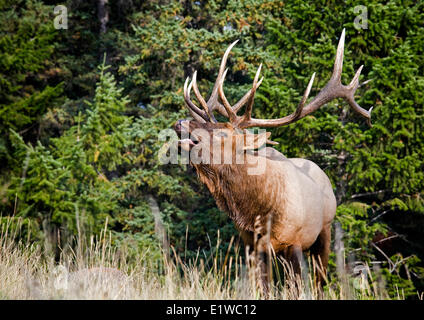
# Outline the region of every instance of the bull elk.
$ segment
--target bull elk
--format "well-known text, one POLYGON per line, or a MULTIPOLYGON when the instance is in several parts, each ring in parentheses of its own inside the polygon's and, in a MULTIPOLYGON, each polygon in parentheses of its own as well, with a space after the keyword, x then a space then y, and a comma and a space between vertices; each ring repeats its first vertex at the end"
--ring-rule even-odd
MULTIPOLYGON (((222 59, 217 78, 210 97, 207 103, 200 93, 196 81, 197 72, 194 72, 191 83, 187 77, 184 87, 184 100, 194 120, 180 120, 175 123, 174 129, 180 138, 179 144, 182 149, 190 152, 190 158, 195 147, 203 152, 229 152, 224 148, 212 148, 212 142, 220 141, 224 144, 231 145, 232 157, 243 155, 245 161, 241 163, 215 163, 211 161, 190 161, 196 171, 201 182, 205 184, 213 196, 219 208, 227 213, 234 222, 245 244, 252 247, 254 238, 255 224, 259 221, 262 226, 262 236, 267 235, 267 239, 258 249, 264 257, 270 248, 292 263, 296 271, 300 272, 299 253, 309 250, 311 255, 320 267, 316 274, 320 282, 326 271, 330 251, 331 225, 336 212, 336 200, 330 180, 324 172, 314 163, 308 160, 299 158, 287 158, 273 148, 262 148, 265 152, 259 153, 257 149, 273 141, 269 140, 270 133, 254 134, 246 129, 254 127, 274 128, 295 122, 310 114, 333 99, 342 98, 358 113, 367 119, 370 125, 372 108, 368 111, 359 106, 353 97, 359 85, 359 78, 363 65, 359 68, 349 85, 342 85, 341 78, 345 37, 345 30, 342 31, 338 46, 332 76, 326 85, 310 102, 306 103, 313 84, 315 72, 312 76, 301 100, 294 113, 279 119, 252 119, 252 110, 255 94, 263 79, 259 80, 260 66, 254 78, 252 88, 234 105, 230 104, 224 94, 223 84, 228 69, 225 69, 228 56, 236 41, 228 47, 222 59), (255 160, 264 160, 265 168, 261 174, 248 174, 255 160), (214 110, 230 120, 220 124, 214 116, 214 110), (202 108, 199 108, 190 98, 191 88, 202 108), (236 113, 245 105, 244 115, 240 116, 236 113), (181 139, 182 135, 190 138, 181 139), (249 139, 254 143, 246 143, 249 139)), ((263 273, 266 273, 265 258, 262 258, 263 273)), ((263 280, 267 278, 265 274, 263 280)))

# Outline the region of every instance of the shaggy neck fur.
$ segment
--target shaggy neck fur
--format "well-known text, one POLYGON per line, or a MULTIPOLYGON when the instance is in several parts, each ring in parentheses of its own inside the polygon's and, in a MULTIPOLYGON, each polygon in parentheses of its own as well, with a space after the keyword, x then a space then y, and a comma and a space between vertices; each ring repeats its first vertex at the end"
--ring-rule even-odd
POLYGON ((269 182, 266 178, 267 176, 266 172, 261 175, 248 175, 248 168, 246 164, 223 164, 219 165, 201 164, 196 164, 195 167, 199 177, 200 181, 206 185, 216 201, 219 208, 228 214, 230 218, 234 221, 236 226, 239 230, 254 231, 255 219, 259 215, 261 219, 261 224, 265 222, 269 214, 272 214, 273 206, 275 209, 276 194, 269 194, 265 191, 269 182))

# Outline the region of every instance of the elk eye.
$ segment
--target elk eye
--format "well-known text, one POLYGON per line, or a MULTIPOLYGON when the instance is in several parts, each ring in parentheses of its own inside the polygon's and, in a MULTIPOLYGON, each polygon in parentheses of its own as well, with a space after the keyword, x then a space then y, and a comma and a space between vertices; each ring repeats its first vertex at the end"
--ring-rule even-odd
POLYGON ((218 131, 216 136, 219 137, 228 137, 227 133, 226 133, 222 131, 218 131))

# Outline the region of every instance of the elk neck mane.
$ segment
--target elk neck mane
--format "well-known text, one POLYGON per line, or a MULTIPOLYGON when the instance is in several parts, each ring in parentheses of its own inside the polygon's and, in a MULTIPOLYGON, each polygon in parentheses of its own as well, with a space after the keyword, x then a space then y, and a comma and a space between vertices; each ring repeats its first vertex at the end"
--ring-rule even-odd
POLYGON ((194 164, 200 181, 206 185, 213 196, 220 210, 226 212, 233 221, 239 230, 254 231, 255 220, 259 214, 262 226, 270 214, 274 214, 275 206, 278 201, 280 208, 285 206, 282 198, 284 185, 284 181, 279 181, 277 186, 280 192, 273 192, 270 194, 264 191, 265 186, 270 183, 269 174, 267 171, 260 175, 248 175, 246 164, 222 164, 218 165, 202 164, 194 164))

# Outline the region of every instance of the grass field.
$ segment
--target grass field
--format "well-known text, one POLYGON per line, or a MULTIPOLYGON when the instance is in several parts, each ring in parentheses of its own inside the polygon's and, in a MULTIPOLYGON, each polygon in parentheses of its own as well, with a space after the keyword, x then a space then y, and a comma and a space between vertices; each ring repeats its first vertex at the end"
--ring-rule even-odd
MULTIPOLYGON (((170 258, 164 255, 159 267, 149 262, 148 252, 130 260, 127 252, 113 249, 107 231, 103 232, 99 238, 79 239, 74 249, 62 250, 59 259, 43 251, 44 246, 15 241, 17 231, 12 232, 7 225, 2 225, 0 237, 0 299, 178 299, 263 299, 254 258, 246 253, 231 255, 227 252, 221 252, 217 248, 215 256, 211 257, 211 263, 205 263, 204 259, 198 258, 187 263, 178 258, 170 258)), ((272 284, 268 299, 388 299, 383 279, 366 278, 354 278, 343 272, 327 283, 321 294, 314 283, 314 276, 307 272, 301 277, 295 277, 288 266, 283 264, 279 269, 274 268, 272 284)), ((397 299, 403 299, 402 292, 398 292, 397 299)))

